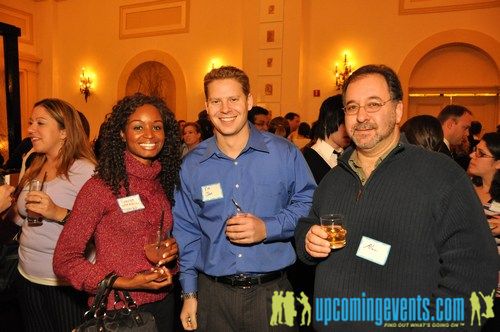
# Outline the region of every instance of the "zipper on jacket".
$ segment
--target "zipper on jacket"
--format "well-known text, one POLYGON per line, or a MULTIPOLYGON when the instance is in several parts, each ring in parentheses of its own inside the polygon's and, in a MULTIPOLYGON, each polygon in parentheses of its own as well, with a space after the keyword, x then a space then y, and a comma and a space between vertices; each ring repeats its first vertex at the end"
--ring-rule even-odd
POLYGON ((365 187, 373 176, 373 173, 376 172, 379 167, 386 162, 387 159, 392 155, 402 150, 403 146, 401 143, 398 143, 395 149, 385 158, 384 159, 381 164, 377 166, 365 182, 364 186, 359 177, 351 168, 348 164, 346 160, 342 159, 338 159, 338 164, 346 170, 353 176, 356 178, 360 186, 356 194, 356 202, 357 202, 362 198, 364 191, 365 187))

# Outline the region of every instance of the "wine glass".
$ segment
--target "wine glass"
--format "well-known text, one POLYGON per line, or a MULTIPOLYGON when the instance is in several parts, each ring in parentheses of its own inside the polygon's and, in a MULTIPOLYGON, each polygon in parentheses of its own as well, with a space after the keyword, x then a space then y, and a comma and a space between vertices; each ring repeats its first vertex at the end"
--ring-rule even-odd
MULTIPOLYGON (((29 226, 41 226, 43 223, 42 218, 43 220, 43 216, 40 214, 30 210, 31 209, 27 209, 27 221, 29 226)), ((32 179, 29 184, 29 191, 43 191, 43 189, 44 181, 41 181, 37 179, 32 179)), ((41 201, 30 201, 26 203, 37 204, 41 203, 39 202, 41 201)))
POLYGON ((149 234, 146 238, 146 243, 144 247, 146 256, 150 262, 154 264, 157 268, 161 266, 160 262, 165 258, 162 256, 170 251, 170 236, 167 232, 163 232, 159 230, 157 232, 149 234))

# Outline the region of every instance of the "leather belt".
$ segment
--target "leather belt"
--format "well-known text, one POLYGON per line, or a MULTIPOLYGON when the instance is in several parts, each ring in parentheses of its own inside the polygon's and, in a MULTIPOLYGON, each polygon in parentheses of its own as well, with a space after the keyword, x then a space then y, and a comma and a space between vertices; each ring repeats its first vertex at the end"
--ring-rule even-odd
POLYGON ((283 276, 286 273, 283 271, 277 271, 268 273, 256 275, 240 274, 225 276, 214 276, 206 275, 207 277, 216 282, 225 284, 237 287, 248 287, 269 282, 277 279, 283 276))

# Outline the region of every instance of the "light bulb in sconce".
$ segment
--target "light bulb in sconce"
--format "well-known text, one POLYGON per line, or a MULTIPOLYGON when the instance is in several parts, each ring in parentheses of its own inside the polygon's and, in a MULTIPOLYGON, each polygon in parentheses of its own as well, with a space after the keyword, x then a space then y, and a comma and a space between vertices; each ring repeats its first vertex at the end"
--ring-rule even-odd
POLYGON ((89 74, 90 73, 86 72, 84 67, 83 66, 82 71, 80 77, 80 93, 84 95, 85 101, 86 102, 91 93, 92 83, 92 79, 89 74))
POLYGON ((352 72, 352 66, 348 63, 347 53, 344 53, 344 60, 343 67, 339 71, 338 64, 335 64, 335 79, 336 89, 340 91, 342 91, 345 82, 352 72))
POLYGON ((220 58, 214 58, 210 59, 210 60, 208 68, 207 66, 208 71, 210 71, 216 68, 217 68, 221 67, 223 62, 222 61, 220 58))

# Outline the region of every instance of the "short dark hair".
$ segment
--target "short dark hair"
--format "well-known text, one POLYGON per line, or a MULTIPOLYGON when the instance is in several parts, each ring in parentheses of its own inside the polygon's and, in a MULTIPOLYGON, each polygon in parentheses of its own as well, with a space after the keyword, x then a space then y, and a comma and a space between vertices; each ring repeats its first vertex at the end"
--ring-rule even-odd
POLYGON ((204 78, 204 92, 207 101, 208 99, 208 85, 214 81, 218 80, 227 79, 233 79, 240 83, 244 94, 247 97, 250 93, 250 86, 249 79, 245 72, 237 67, 231 66, 222 66, 219 68, 215 68, 206 74, 204 78))
POLYGON ((495 160, 499 160, 500 158, 500 133, 495 132, 491 132, 483 135, 481 139, 482 140, 484 141, 488 149, 492 154, 495 160))
POLYGON ((385 80, 389 88, 390 95, 392 100, 397 101, 401 101, 403 98, 403 92, 402 88, 401 83, 395 71, 389 67, 385 65, 381 65, 370 64, 361 67, 353 72, 348 78, 345 82, 343 89, 343 100, 345 104, 345 93, 349 85, 353 82, 365 76, 373 74, 377 74, 382 76, 385 80))
POLYGON ((250 121, 253 125, 255 122, 255 116, 258 115, 263 115, 267 116, 269 115, 269 111, 266 109, 260 106, 253 106, 249 112, 248 113, 248 121, 250 121))
POLYGON ((294 119, 296 117, 300 117, 300 115, 296 113, 292 112, 288 112, 284 117, 286 119, 290 121, 294 119))
POLYGON ((317 122, 313 132, 314 138, 319 138, 324 140, 333 133, 337 131, 340 125, 344 123, 345 115, 343 109, 343 102, 341 93, 336 95, 326 98, 321 105, 319 114, 317 122))
POLYGON ((478 121, 472 121, 469 130, 469 134, 472 135, 476 135, 480 134, 480 133, 482 129, 482 124, 478 121))
POLYGON ((445 121, 446 121, 451 118, 456 119, 461 117, 466 113, 472 115, 472 113, 469 109, 461 105, 452 104, 445 106, 438 115, 437 117, 442 125, 445 121))
POLYGON ((308 138, 310 138, 311 128, 311 126, 306 122, 301 122, 297 130, 298 134, 308 138))

